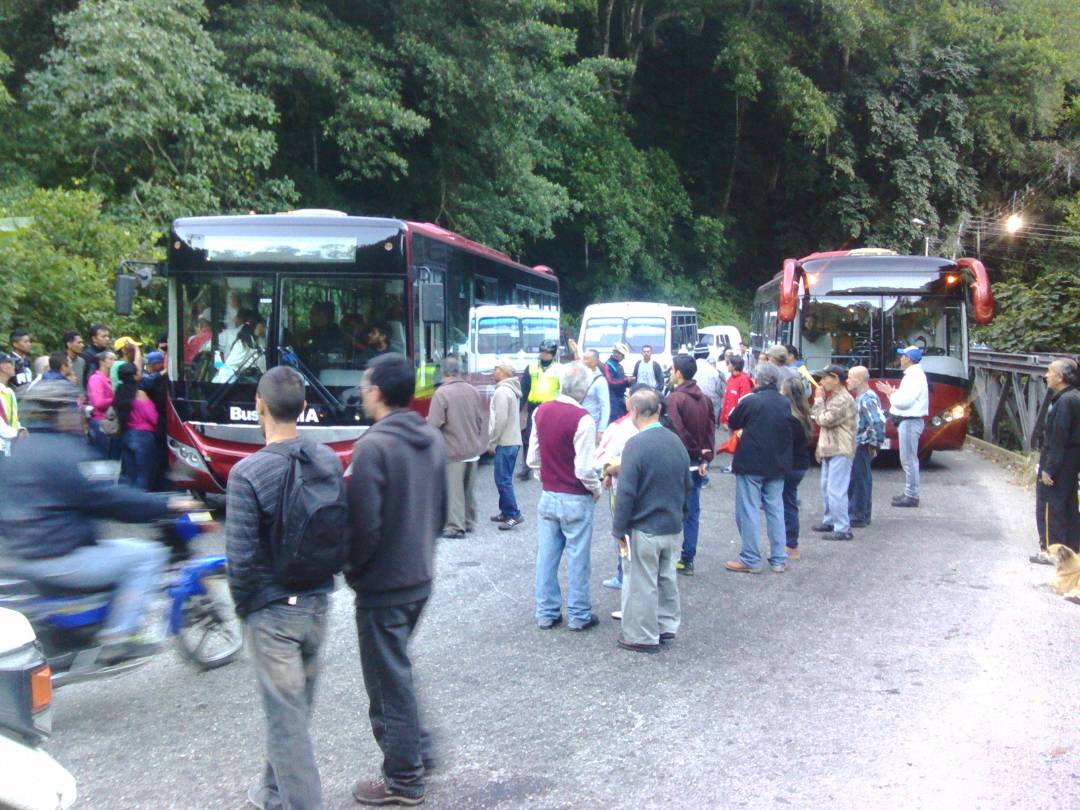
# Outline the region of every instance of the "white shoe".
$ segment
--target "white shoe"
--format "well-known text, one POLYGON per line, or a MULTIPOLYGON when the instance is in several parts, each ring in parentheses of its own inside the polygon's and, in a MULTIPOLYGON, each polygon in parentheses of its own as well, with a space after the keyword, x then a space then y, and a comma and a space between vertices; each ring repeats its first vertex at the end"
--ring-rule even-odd
POLYGON ((623 614, 621 610, 611 612, 611 617, 612 619, 621 621, 623 617, 623 614))

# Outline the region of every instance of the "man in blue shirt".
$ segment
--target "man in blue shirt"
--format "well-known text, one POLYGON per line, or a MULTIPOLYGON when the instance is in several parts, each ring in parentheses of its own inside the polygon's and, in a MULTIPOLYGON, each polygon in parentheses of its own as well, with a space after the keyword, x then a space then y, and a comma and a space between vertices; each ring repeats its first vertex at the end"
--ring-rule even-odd
POLYGON ((872 503, 872 482, 871 463, 884 441, 885 419, 878 395, 869 387, 869 370, 863 366, 854 366, 848 372, 848 388, 856 401, 857 420, 856 437, 856 448, 849 485, 849 514, 851 526, 858 528, 867 526, 871 523, 872 503))

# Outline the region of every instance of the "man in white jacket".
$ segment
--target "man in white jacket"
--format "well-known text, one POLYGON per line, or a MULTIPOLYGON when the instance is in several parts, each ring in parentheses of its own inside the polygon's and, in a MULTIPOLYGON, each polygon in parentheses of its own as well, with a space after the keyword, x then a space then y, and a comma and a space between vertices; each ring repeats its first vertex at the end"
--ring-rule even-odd
POLYGON ((899 388, 880 380, 876 385, 877 390, 888 397, 890 402, 889 412, 897 426, 900 458, 905 475, 905 492, 892 498, 892 505, 899 507, 919 507, 919 482, 920 472, 918 454, 919 441, 924 429, 929 407, 928 381, 925 373, 919 364, 923 355, 922 350, 914 345, 897 350, 903 375, 899 388))

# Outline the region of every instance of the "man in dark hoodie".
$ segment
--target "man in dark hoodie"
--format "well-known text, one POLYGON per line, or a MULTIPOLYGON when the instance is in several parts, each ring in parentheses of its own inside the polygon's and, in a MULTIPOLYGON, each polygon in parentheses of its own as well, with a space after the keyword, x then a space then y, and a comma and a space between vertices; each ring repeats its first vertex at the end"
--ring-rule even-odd
POLYGON ((315 685, 320 667, 320 654, 326 635, 328 596, 334 585, 332 575, 310 589, 295 591, 280 583, 271 549, 271 536, 282 502, 282 492, 294 455, 304 452, 323 474, 340 474, 340 462, 330 448, 299 436, 296 420, 306 409, 305 382, 297 371, 284 365, 270 369, 259 381, 254 403, 268 446, 239 461, 229 474, 226 497, 226 532, 229 581, 237 612, 246 626, 256 678, 266 716, 267 762, 260 780, 248 789, 248 800, 257 807, 316 808, 323 807, 321 784, 309 729, 315 685))
POLYGON ((372 730, 384 757, 381 779, 357 783, 352 794, 359 803, 373 805, 418 805, 425 799, 425 769, 431 766, 430 742, 420 720, 407 645, 432 589, 434 545, 447 518, 447 456, 441 435, 414 412, 406 409, 415 392, 415 373, 408 359, 392 352, 371 360, 361 385, 364 411, 376 423, 356 442, 352 465, 353 475, 348 491, 351 531, 351 552, 346 577, 356 596, 355 607, 362 669, 368 696, 372 730))
POLYGON ((683 541, 680 561, 675 565, 680 574, 693 575, 699 531, 700 513, 700 492, 712 458, 715 436, 711 402, 708 397, 698 386, 694 379, 697 367, 694 357, 684 354, 674 357, 671 380, 675 390, 667 397, 666 405, 672 428, 683 444, 690 458, 693 486, 688 496, 688 501, 683 523, 683 541))

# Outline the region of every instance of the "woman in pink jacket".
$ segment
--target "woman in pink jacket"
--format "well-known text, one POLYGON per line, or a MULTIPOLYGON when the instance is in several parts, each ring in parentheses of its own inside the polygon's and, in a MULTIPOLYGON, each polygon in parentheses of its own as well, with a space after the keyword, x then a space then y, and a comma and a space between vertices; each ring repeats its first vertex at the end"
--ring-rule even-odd
POLYGON ((89 377, 87 383, 87 399, 92 409, 89 421, 90 442, 106 459, 119 459, 119 443, 113 441, 113 437, 101 432, 101 420, 105 418, 107 410, 113 405, 114 394, 110 377, 110 371, 117 358, 113 351, 108 350, 98 355, 98 367, 89 377))

